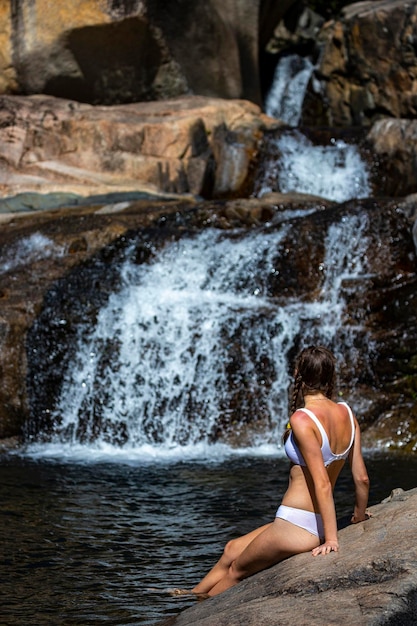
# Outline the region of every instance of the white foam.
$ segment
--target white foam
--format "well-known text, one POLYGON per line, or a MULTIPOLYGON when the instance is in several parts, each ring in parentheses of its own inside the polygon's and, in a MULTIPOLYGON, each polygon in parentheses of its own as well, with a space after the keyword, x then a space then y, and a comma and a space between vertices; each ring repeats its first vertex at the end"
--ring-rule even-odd
POLYGON ((208 445, 204 443, 194 444, 188 446, 158 447, 153 445, 131 446, 122 447, 101 442, 91 445, 86 445, 71 443, 53 442, 55 443, 34 443, 11 453, 37 459, 47 459, 64 463, 118 463, 132 465, 142 465, 159 463, 164 464, 174 464, 180 462, 201 462, 205 464, 218 464, 232 458, 284 458, 284 452, 280 445, 265 445, 235 448, 219 443, 208 445))
POLYGON ((29 264, 42 259, 54 256, 58 257, 64 255, 64 248, 55 244, 56 243, 41 233, 34 233, 28 237, 22 239, 16 244, 10 247, 6 253, 6 260, 0 267, 0 272, 4 273, 20 266, 29 264))
POLYGON ((296 192, 314 195, 338 202, 342 202, 355 198, 364 198, 370 195, 369 175, 366 167, 356 146, 347 144, 340 140, 334 140, 330 146, 316 146, 298 131, 293 131, 283 134, 275 141, 277 157, 272 157, 258 183, 257 197, 260 197, 273 191, 284 193, 296 192))

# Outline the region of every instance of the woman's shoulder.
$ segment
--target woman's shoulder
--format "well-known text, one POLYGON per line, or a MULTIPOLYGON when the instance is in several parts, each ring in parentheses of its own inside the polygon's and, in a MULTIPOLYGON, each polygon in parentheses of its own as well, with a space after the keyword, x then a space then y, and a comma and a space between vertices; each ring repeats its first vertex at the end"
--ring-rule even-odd
POLYGON ((351 407, 349 403, 347 401, 343 400, 344 401, 338 401, 336 404, 336 406, 340 407, 344 407, 346 409, 349 416, 351 420, 354 420, 355 416, 354 412, 351 407))

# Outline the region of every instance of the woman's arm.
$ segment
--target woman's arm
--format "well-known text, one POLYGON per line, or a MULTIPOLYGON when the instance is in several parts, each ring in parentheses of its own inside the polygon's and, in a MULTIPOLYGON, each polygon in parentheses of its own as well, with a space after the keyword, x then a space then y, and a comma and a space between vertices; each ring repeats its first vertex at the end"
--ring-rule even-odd
POLYGON ((338 551, 339 546, 338 542, 336 513, 331 482, 324 464, 321 449, 321 438, 318 432, 313 425, 312 421, 302 412, 295 412, 291 418, 291 426, 299 448, 312 479, 314 488, 314 495, 323 521, 325 540, 323 544, 313 550, 313 555, 323 554, 327 554, 332 551, 338 551))
POLYGON ((355 440, 351 451, 349 455, 349 460, 351 468, 355 491, 355 502, 354 511, 351 520, 352 523, 357 523, 366 520, 369 516, 366 512, 366 508, 368 503, 369 489, 370 483, 365 463, 362 455, 361 444, 361 435, 359 425, 355 417, 355 440))

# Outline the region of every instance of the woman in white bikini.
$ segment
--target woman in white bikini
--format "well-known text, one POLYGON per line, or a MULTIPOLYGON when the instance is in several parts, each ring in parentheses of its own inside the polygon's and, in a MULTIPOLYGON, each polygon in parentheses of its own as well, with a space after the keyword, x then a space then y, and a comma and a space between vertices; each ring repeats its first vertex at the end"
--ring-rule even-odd
MULTIPOLYGON (((219 561, 204 578, 191 592, 199 596, 214 596, 233 586, 240 581, 293 555, 311 550, 313 556, 324 555, 339 549, 335 507, 333 497, 334 486, 346 459, 349 459, 355 488, 355 503, 351 522, 356 523, 368 519, 367 507, 369 488, 369 480, 361 450, 359 425, 347 403, 336 403, 331 400, 335 377, 335 360, 331 352, 320 346, 312 346, 302 351, 296 362, 293 397, 291 409, 292 413, 285 439, 285 451, 291 463, 288 488, 278 509, 274 521, 228 543, 219 561)), ((177 589, 178 594, 187 593, 177 589)))

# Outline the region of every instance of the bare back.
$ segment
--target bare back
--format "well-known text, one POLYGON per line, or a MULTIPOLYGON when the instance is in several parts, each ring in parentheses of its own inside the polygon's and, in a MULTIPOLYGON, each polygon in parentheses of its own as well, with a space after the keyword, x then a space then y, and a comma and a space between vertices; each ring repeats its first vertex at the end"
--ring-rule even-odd
MULTIPOLYGON (((326 398, 322 398, 306 402, 305 409, 313 413, 320 424, 318 426, 309 415, 298 415, 298 420, 305 421, 305 427, 315 435, 309 439, 313 440, 311 447, 318 463, 324 464, 323 456, 327 455, 331 460, 325 469, 333 489, 345 462, 344 458, 332 458, 347 452, 352 444, 355 426, 354 418, 350 416, 348 408, 343 404, 337 404, 326 398)), ((287 506, 318 512, 318 508, 311 474, 306 464, 292 462, 290 470, 289 485, 282 502, 287 506)), ((295 415, 302 411, 296 411, 295 415)))

